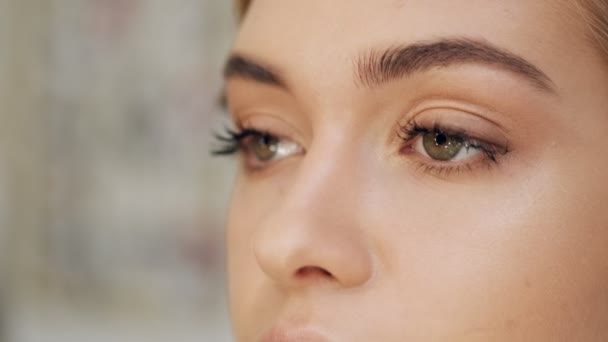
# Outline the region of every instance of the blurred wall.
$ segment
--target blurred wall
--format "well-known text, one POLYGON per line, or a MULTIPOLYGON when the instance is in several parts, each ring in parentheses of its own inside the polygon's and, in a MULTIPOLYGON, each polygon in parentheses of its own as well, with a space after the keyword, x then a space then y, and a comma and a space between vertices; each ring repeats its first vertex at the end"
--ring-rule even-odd
POLYGON ((216 103, 221 89, 221 67, 235 31, 230 0, 0 0, 0 341, 13 342, 61 341, 230 341, 223 268, 223 223, 234 167, 231 161, 210 159, 211 131, 225 120, 216 103))

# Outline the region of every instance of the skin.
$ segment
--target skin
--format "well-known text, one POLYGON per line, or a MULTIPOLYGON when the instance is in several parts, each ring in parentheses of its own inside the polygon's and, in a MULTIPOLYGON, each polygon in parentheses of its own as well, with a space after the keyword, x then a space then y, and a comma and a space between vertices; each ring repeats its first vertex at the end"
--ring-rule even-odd
POLYGON ((229 290, 235 338, 241 341, 295 341, 316 340, 306 332, 315 331, 333 341, 608 341, 608 157, 605 132, 608 128, 608 70, 604 57, 586 38, 585 28, 568 6, 559 1, 497 0, 372 0, 312 0, 306 1, 254 0, 232 51, 250 56, 278 73, 289 89, 241 77, 227 77, 227 103, 237 125, 268 132, 300 147, 302 151, 265 163, 250 152, 243 152, 227 226, 229 290), (553 92, 541 90, 524 77, 492 65, 470 62, 417 72, 371 88, 356 82, 354 66, 362 52, 456 36, 482 40, 530 61, 550 79, 553 92), (508 142, 508 152, 491 162, 482 153, 452 164, 430 160, 418 150, 405 149, 398 127, 414 119, 422 124, 437 122, 473 130, 483 139, 508 142))

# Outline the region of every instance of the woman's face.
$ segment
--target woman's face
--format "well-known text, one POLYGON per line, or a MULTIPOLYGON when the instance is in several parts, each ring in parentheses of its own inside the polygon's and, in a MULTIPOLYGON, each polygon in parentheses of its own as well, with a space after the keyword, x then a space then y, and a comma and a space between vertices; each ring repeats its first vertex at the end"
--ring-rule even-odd
POLYGON ((241 169, 236 182, 227 233, 231 307, 236 337, 240 341, 553 341, 607 341, 608 332, 608 68, 603 56, 592 44, 570 1, 489 0, 311 0, 305 1, 255 0, 242 26, 226 70, 228 105, 240 133, 233 137, 241 150, 241 169))

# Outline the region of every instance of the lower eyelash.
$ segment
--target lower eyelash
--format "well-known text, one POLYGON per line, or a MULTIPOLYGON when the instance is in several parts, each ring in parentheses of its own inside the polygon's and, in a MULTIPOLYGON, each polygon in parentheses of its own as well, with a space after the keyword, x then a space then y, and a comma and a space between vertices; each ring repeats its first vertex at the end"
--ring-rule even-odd
POLYGON ((436 165, 425 162, 417 161, 415 162, 414 167, 416 171, 419 171, 439 177, 446 177, 451 175, 470 172, 474 171, 481 166, 485 166, 489 171, 495 163, 489 159, 485 159, 484 161, 480 161, 474 167, 471 163, 456 165, 436 165))

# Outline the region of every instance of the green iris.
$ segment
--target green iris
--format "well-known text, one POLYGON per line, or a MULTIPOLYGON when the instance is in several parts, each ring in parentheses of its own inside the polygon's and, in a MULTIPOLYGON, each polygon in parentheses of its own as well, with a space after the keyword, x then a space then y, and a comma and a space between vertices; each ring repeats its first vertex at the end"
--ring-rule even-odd
POLYGON ((276 155, 278 151, 279 143, 279 139, 275 137, 268 135, 262 135, 255 138, 251 143, 251 147, 257 159, 261 161, 268 161, 273 159, 276 155))
POLYGON ((456 157, 465 145, 463 137, 451 135, 441 132, 428 132, 423 135, 423 146, 426 152, 432 159, 442 161, 448 161, 456 157))

